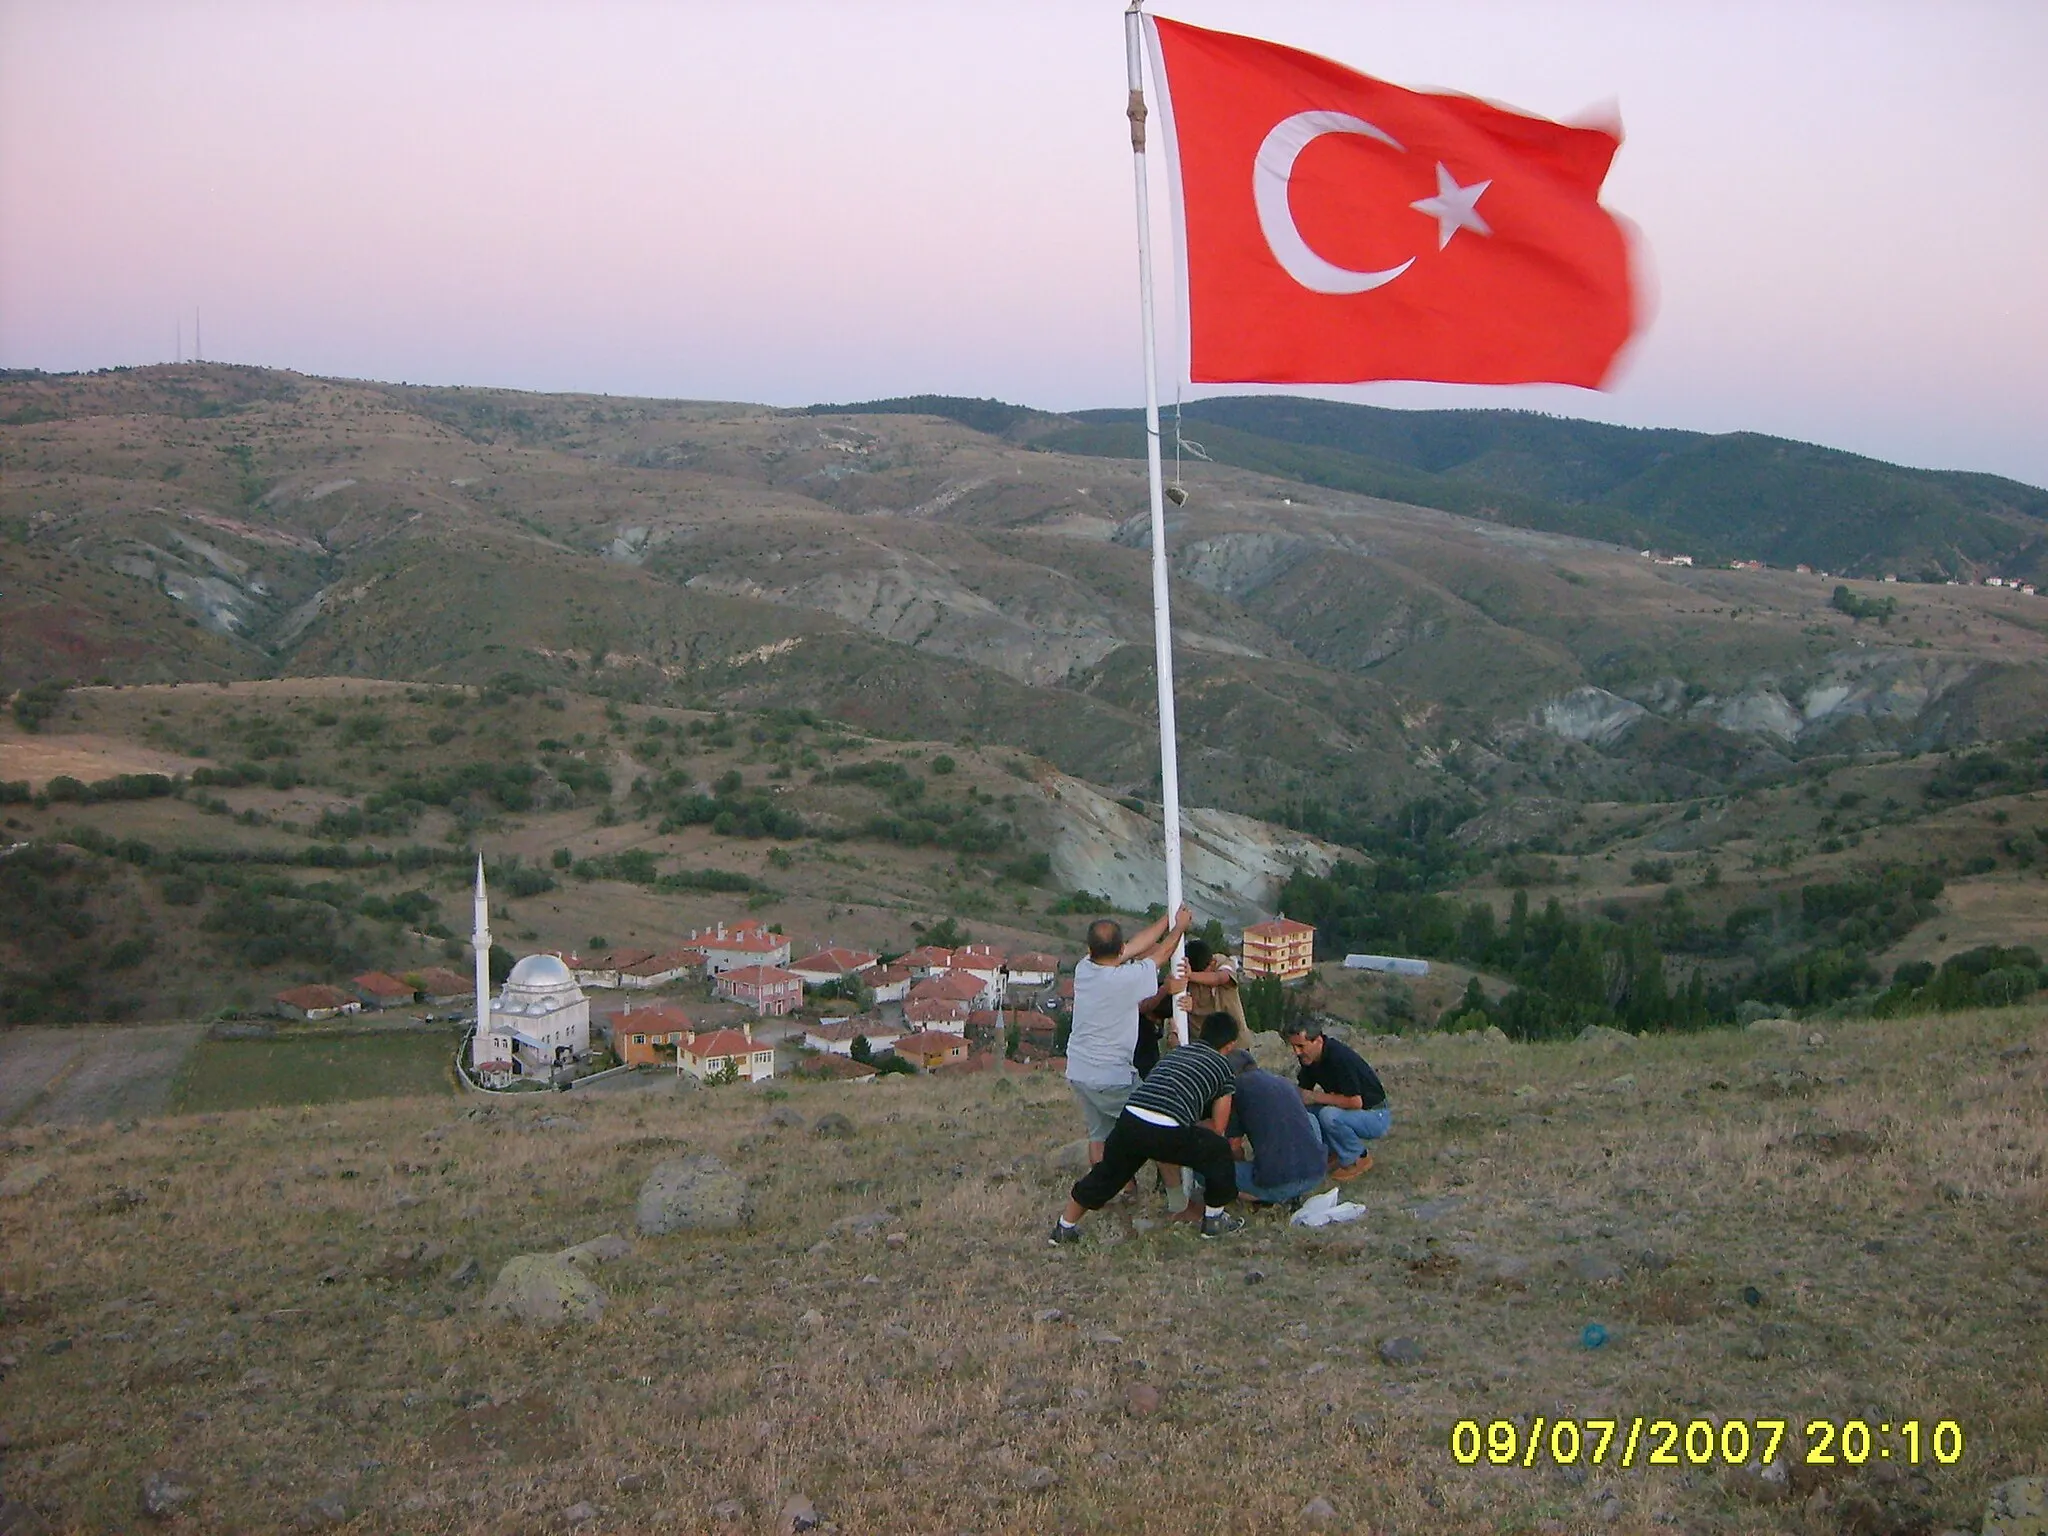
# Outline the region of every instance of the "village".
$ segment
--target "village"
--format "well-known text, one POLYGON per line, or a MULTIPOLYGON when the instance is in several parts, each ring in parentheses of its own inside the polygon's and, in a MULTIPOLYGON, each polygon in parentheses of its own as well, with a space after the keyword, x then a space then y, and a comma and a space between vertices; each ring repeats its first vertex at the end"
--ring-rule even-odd
MULTIPOLYGON (((468 1088, 486 1093, 544 1091, 629 1073, 670 1072, 696 1086, 765 1082, 783 1074, 858 1082, 897 1072, 967 1073, 997 1069, 1062 1071, 1073 993, 1072 961, 1046 952, 1005 953, 987 944, 920 944, 893 955, 828 943, 805 953, 780 927, 745 918, 684 932, 663 950, 543 951, 517 959, 494 992, 490 975, 489 899, 481 862, 476 877, 472 978, 438 965, 397 975, 373 969, 338 984, 311 981, 277 993, 272 1010, 283 1018, 312 1024, 369 1015, 468 1025, 457 1065, 468 1088)), ((1240 975, 1298 982, 1314 970, 1314 927, 1282 916, 1244 928, 1238 961, 1240 975)))

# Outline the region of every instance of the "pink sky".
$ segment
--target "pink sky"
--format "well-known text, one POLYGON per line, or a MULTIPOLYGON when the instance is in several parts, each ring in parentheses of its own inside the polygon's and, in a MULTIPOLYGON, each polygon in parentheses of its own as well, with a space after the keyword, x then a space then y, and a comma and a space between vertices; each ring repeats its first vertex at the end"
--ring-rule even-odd
MULTIPOLYGON (((994 396, 1054 408, 1136 403, 1141 391, 1119 5, 1112 0, 1040 0, 1014 5, 303 0, 211 3, 0 0, 0 365, 58 370, 164 360, 200 305, 208 356, 344 376, 796 403, 930 391, 994 396)), ((1168 15, 1285 40, 1402 84, 1457 88, 1557 117, 1617 101, 1629 130, 1606 200, 1638 222, 1655 258, 1660 310, 1614 392, 1386 385, 1322 393, 1387 404, 1524 406, 1632 423, 1779 432, 1904 462, 2048 477, 2048 6, 2033 0, 1661 4, 1180 0, 1168 15)))

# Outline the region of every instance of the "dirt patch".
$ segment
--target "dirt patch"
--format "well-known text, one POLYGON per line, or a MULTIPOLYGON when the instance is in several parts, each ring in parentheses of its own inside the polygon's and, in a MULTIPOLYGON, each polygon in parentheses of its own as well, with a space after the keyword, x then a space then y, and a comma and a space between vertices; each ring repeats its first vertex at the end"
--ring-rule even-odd
POLYGON ((0 1124, 82 1124, 163 1114, 174 1081, 202 1030, 198 1024, 177 1024, 118 1029, 19 1029, 0 1034, 0 1124))
POLYGON ((201 765, 200 761, 102 735, 31 736, 11 734, 0 738, 0 781, 26 780, 37 790, 57 776, 68 776, 88 783, 125 774, 188 774, 201 765))
POLYGON ((523 1463, 552 1458, 558 1452, 566 1419, 557 1404, 544 1393, 529 1393, 501 1403, 484 1403, 468 1409, 430 1439, 430 1448, 437 1459, 460 1461, 485 1460, 510 1463, 523 1463))

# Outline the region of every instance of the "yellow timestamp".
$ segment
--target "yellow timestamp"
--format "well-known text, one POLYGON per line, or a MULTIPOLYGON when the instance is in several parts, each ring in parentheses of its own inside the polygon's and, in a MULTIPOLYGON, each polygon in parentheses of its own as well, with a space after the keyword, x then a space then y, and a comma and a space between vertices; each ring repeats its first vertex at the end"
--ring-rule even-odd
POLYGON ((1891 1462, 1953 1466, 1964 1457, 1965 1433, 1957 1421, 1753 1418, 1549 1418, 1538 1414, 1526 1422, 1514 1419, 1460 1420, 1450 1429, 1449 1450, 1458 1464, 1647 1467, 1769 1464, 1783 1460, 1818 1466, 1891 1462))

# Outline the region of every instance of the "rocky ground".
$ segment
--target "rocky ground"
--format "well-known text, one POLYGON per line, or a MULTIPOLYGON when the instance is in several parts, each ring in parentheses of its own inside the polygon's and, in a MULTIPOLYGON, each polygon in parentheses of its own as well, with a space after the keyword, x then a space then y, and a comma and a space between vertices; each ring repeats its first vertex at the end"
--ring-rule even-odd
POLYGON ((2048 1461, 2048 1383, 2040 1370, 2048 1286, 2048 1013, 2017 1008, 1979 1016, 1527 1047, 1476 1038, 1365 1043, 1392 1092, 1396 1126, 1370 1175, 1345 1187, 1367 1218, 1314 1233, 1261 1214, 1242 1237, 1208 1243, 1161 1219, 1158 1196, 1125 1197, 1070 1251, 1045 1245, 1078 1117, 1057 1078, 998 1074, 504 1104, 415 1100, 11 1131, 0 1151, 0 1530, 542 1530, 1139 1531, 2016 1531, 2048 1461), (1965 1436, 1957 1464, 1790 1465, 1783 1477, 1712 1465, 1462 1466, 1450 1450, 1456 1423, 1554 1418, 1791 1419, 1787 1453, 1804 1454, 1803 1420, 1955 1421, 1965 1436))

